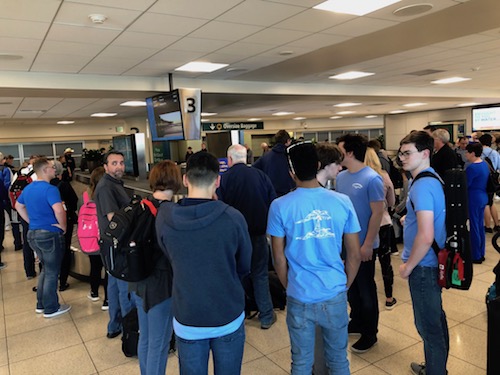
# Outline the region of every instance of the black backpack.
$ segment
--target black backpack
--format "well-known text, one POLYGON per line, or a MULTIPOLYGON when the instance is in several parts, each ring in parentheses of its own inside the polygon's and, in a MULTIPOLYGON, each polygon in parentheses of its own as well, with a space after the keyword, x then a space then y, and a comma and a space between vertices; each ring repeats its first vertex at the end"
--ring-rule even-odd
POLYGON ((138 354, 139 327, 138 315, 136 307, 131 310, 123 319, 122 324, 123 331, 122 340, 122 351, 126 357, 136 357, 138 354))
POLYGON ((403 187, 403 178, 401 172, 394 164, 393 160, 389 160, 389 162, 390 170, 388 171, 389 175, 394 187, 394 189, 399 189, 403 187))
POLYGON ((487 193, 490 194, 494 194, 500 191, 500 184, 499 180, 500 174, 493 168, 493 164, 490 158, 489 157, 485 157, 484 161, 486 162, 489 168, 490 174, 489 179, 487 183, 487 193))
POLYGON ((12 184, 9 189, 9 196, 12 208, 14 208, 18 198, 21 194, 25 187, 33 181, 31 176, 35 173, 33 169, 27 174, 23 174, 19 171, 15 180, 12 184))
POLYGON ((152 273, 154 266, 155 218, 157 212, 157 208, 151 200, 134 196, 129 204, 115 213, 107 228, 101 236, 101 256, 106 270, 113 276, 119 279, 131 282, 135 282, 143 280, 152 273))

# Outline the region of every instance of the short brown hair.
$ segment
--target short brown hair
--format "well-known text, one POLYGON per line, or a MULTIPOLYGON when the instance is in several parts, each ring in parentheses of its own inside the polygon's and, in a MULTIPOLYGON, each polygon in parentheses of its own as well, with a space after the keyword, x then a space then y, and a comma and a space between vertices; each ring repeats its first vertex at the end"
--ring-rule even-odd
POLYGON ((182 180, 180 171, 177 165, 173 161, 169 160, 164 160, 155 165, 150 172, 149 177, 150 188, 154 191, 158 191, 171 190, 176 194, 182 185, 182 180))
POLYGON ((40 157, 36 159, 33 164, 33 168, 36 174, 40 173, 45 166, 50 164, 50 161, 45 157, 40 157))

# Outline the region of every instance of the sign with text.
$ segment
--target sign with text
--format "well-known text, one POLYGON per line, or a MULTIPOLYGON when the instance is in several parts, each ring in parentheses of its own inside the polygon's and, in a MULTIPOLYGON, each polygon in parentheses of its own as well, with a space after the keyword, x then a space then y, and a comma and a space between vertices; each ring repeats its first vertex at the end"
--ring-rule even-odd
POLYGON ((215 122, 213 123, 202 123, 203 131, 209 132, 212 131, 221 131, 242 130, 249 130, 264 129, 264 122, 234 122, 236 123, 228 122, 215 122))

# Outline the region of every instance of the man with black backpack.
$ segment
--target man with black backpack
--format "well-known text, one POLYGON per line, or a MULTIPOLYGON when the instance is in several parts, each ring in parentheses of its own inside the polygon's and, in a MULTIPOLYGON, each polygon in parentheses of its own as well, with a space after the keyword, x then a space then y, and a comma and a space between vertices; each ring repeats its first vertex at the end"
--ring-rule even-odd
MULTIPOLYGON (((130 199, 123 186, 122 178, 125 171, 124 156, 121 152, 115 151, 110 151, 104 157, 104 168, 106 172, 97 185, 94 195, 97 210, 99 230, 102 238, 114 214, 129 203, 130 199)), ((109 304, 109 311, 110 319, 107 330, 107 337, 111 339, 116 337, 122 332, 122 318, 126 316, 133 307, 128 294, 128 283, 114 277, 108 273, 108 301, 104 301, 103 310, 108 309, 109 304)))
POLYGON ((426 132, 420 131, 409 134, 401 142, 401 147, 398 155, 402 163, 403 169, 410 172, 414 181, 410 186, 409 195, 406 206, 407 214, 404 218, 404 248, 402 256, 403 263, 400 267, 400 276, 404 279, 408 279, 417 329, 424 343, 425 364, 419 364, 415 362, 411 363, 411 370, 418 375, 445 375, 449 349, 449 337, 446 316, 443 310, 442 303, 441 288, 438 284, 438 259, 432 246, 435 239, 439 248, 443 248, 446 238, 445 222, 446 212, 444 191, 438 178, 424 176, 417 179, 418 174, 428 171, 438 176, 436 171, 430 167, 430 161, 434 146, 434 139, 426 132))

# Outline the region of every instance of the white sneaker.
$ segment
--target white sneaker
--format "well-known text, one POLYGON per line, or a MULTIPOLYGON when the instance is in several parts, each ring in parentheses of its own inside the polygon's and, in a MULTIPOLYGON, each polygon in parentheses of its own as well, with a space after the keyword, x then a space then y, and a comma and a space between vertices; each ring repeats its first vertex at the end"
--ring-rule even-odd
POLYGON ((52 313, 44 313, 44 315, 42 315, 46 318, 51 318, 56 317, 70 311, 71 307, 70 305, 60 305, 59 309, 56 311, 52 313))
POLYGON ((94 302, 99 301, 99 296, 95 295, 91 292, 89 292, 89 294, 87 296, 88 299, 94 302))
POLYGON ((42 314, 44 311, 44 309, 42 308, 36 308, 35 310, 36 314, 42 314))

